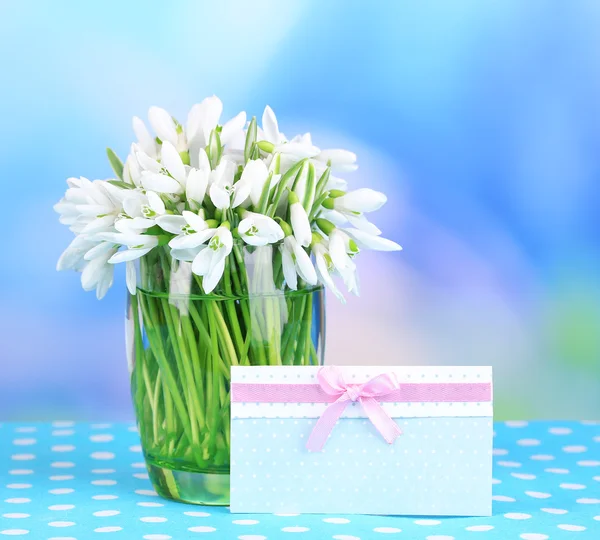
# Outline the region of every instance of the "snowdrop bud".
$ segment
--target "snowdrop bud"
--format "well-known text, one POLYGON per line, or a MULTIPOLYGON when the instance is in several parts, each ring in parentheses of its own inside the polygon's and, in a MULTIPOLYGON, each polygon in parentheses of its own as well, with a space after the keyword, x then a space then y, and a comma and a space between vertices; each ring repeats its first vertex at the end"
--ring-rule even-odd
POLYGON ((322 206, 327 209, 329 210, 333 210, 334 208, 334 199, 332 198, 327 198, 322 202, 322 206))
POLYGON ((275 220, 280 226, 282 229, 284 233, 285 237, 292 236, 293 232, 291 226, 285 221, 281 218, 276 216, 275 220))
POLYGON ((317 244, 322 243, 323 239, 323 237, 318 232, 314 231, 312 233, 312 240, 311 245, 313 246, 317 244))
POLYGON ((268 141, 264 141, 259 141, 257 144, 259 148, 263 151, 267 153, 272 153, 275 147, 274 144, 268 141))
POLYGON ((326 219, 322 218, 318 218, 316 221, 317 225, 326 235, 330 235, 336 228, 334 224, 330 221, 326 219))
POLYGON ((332 199, 341 197, 345 195, 346 193, 347 192, 337 189, 331 189, 329 192, 329 197, 332 198, 332 199))
POLYGON ((292 190, 289 194, 288 198, 290 205, 290 218, 295 237, 299 244, 305 247, 310 245, 312 237, 309 218, 304 208, 300 203, 296 194, 292 190))
POLYGON ((206 219, 206 224, 208 227, 209 228, 216 228, 219 226, 219 222, 217 220, 213 219, 208 219, 207 221, 206 219))
POLYGON ((387 198, 385 194, 366 188, 364 188, 349 192, 342 196, 334 200, 334 209, 345 210, 353 212, 371 212, 379 209, 387 202, 387 198))
POLYGON ((211 166, 213 169, 216 167, 220 160, 222 152, 222 147, 219 134, 215 129, 211 133, 207 153, 211 166))
POLYGON ((186 165, 190 165, 190 156, 188 151, 180 151, 179 154, 181 159, 185 166, 186 165))

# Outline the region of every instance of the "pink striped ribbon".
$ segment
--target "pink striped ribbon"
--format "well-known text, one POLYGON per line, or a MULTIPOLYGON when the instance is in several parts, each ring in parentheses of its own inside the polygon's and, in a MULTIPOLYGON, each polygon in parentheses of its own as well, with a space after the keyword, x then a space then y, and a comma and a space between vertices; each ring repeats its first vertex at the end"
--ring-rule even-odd
POLYGON ((319 369, 317 376, 318 384, 298 384, 231 383, 231 402, 283 403, 330 403, 317 422, 307 442, 307 449, 314 451, 321 450, 337 421, 349 403, 358 401, 368 417, 384 438, 390 445, 402 433, 396 423, 381 407, 380 402, 487 402, 492 400, 492 383, 399 383, 393 373, 379 375, 363 384, 346 383, 343 376, 343 368, 335 366, 326 366, 319 369))

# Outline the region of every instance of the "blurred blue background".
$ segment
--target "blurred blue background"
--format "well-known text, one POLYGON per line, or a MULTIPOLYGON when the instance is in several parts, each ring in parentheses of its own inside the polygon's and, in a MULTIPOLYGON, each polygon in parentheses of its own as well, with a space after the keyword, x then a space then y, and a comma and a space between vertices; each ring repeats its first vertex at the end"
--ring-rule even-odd
POLYGON ((0 353, 0 419, 132 419, 124 344, 125 287, 122 273, 104 301, 82 291, 76 273, 55 273, 55 262, 72 237, 51 209, 64 191, 67 176, 106 177, 111 174, 103 149, 110 145, 124 158, 133 139, 131 116, 145 117, 149 105, 160 105, 183 120, 190 106, 215 92, 223 101, 227 118, 243 109, 260 117, 267 102, 274 108, 285 134, 310 130, 318 147, 345 147, 358 153, 361 169, 348 178, 353 185, 385 190, 390 201, 377 217, 384 234, 404 245, 403 253, 366 253, 360 262, 363 295, 344 306, 329 298, 327 362, 395 364, 492 364, 495 370, 497 418, 600 418, 600 24, 600 2, 488 1, 420 2, 278 1, 86 2, 6 0, 0 3, 1 84, 0 89, 0 147, 4 246, 1 252, 0 353))

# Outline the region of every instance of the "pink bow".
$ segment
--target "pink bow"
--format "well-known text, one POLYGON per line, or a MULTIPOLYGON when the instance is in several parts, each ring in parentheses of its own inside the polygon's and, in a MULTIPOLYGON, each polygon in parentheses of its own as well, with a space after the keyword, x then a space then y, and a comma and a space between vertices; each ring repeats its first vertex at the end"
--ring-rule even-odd
POLYGON ((337 396, 337 400, 329 405, 316 423, 306 444, 307 449, 311 451, 320 451, 341 415, 349 403, 358 401, 362 406, 369 419, 384 438, 388 444, 392 444, 402 432, 394 420, 381 407, 376 398, 384 396, 398 389, 399 385, 392 374, 382 374, 375 377, 363 384, 347 384, 344 380, 342 370, 335 366, 325 366, 320 369, 317 375, 319 384, 323 391, 330 395, 337 396))

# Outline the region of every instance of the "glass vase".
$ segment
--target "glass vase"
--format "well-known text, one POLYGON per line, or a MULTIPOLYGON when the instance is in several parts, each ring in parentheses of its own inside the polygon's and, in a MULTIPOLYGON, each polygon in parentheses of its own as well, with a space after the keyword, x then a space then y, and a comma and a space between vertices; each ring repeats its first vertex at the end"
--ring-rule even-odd
POLYGON ((156 249, 141 259, 137 268, 137 289, 135 295, 129 295, 127 318, 127 344, 133 400, 145 459, 150 479, 158 494, 170 499, 205 505, 229 505, 230 439, 230 367, 237 365, 322 365, 324 350, 324 292, 322 288, 306 285, 299 279, 296 291, 287 288, 282 274, 280 245, 254 247, 236 242, 226 260, 223 277, 216 289, 209 294, 203 293, 202 278, 192 273, 192 263, 173 260, 167 247, 156 249))

